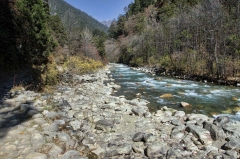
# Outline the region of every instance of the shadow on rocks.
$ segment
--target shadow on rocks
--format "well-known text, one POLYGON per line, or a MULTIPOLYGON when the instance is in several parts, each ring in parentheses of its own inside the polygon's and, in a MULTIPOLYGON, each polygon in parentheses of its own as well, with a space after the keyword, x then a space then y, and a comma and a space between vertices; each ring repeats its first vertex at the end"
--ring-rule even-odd
POLYGON ((31 118, 32 116, 33 115, 38 113, 38 111, 27 106, 27 103, 25 107, 25 104, 24 104, 20 106, 16 107, 12 107, 11 104, 7 104, 1 103, 0 106, 0 139, 2 138, 10 131, 12 127, 19 125, 24 122, 31 118), (10 109, 11 108, 13 109, 10 109))

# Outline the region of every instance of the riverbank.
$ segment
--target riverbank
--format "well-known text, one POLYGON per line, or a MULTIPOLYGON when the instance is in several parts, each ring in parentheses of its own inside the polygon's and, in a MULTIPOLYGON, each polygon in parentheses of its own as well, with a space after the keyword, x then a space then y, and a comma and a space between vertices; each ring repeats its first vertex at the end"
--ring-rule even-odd
POLYGON ((168 70, 164 68, 158 67, 154 67, 147 66, 143 67, 130 67, 134 70, 136 70, 151 74, 152 75, 157 75, 162 76, 173 77, 179 79, 196 81, 206 83, 213 83, 219 85, 233 86, 240 87, 240 78, 238 77, 230 77, 226 79, 222 78, 219 79, 207 76, 196 75, 192 74, 184 74, 183 71, 180 71, 168 70))
POLYGON ((112 92, 120 88, 110 76, 111 64, 96 73, 87 75, 80 76, 72 74, 64 77, 62 81, 51 95, 44 93, 40 94, 22 89, 11 93, 12 98, 6 99, 1 105, 1 109, 0 120, 1 118, 0 158, 7 159, 9 158, 28 159, 40 158, 38 159, 57 158, 64 159, 77 158, 81 159, 88 158, 177 158, 239 158, 240 140, 240 122, 230 120, 229 117, 223 116, 216 119, 210 118, 202 114, 186 114, 182 111, 177 111, 170 108, 164 107, 156 112, 150 113, 147 106, 148 101, 137 98, 132 100, 128 100, 123 96, 116 97, 112 96, 112 92))

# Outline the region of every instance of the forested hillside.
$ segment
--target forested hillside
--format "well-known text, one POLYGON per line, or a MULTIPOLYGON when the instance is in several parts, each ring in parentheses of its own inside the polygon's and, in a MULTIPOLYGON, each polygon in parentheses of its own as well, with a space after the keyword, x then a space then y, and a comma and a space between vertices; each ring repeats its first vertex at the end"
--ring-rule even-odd
POLYGON ((0 37, 1 41, 0 46, 0 69, 1 77, 8 76, 8 74, 15 75, 14 80, 20 70, 23 72, 28 74, 28 77, 32 77, 33 86, 36 91, 47 85, 55 85, 60 79, 60 74, 66 71, 73 71, 80 74, 92 71, 102 66, 101 61, 105 61, 105 51, 104 42, 106 38, 106 34, 103 30, 107 28, 107 27, 85 14, 62 1, 58 3, 51 4, 55 11, 61 13, 60 11, 66 11, 67 20, 74 22, 74 24, 64 21, 64 17, 60 17, 56 14, 50 14, 49 4, 48 0, 14 0, 10 1, 6 0, 0 0, 0 24, 0 37), (69 24, 70 28, 63 24, 69 24), (62 8, 58 8, 63 4, 62 8))
POLYGON ((49 0, 49 6, 52 16, 60 17, 65 29, 67 37, 67 44, 71 54, 74 55, 82 55, 98 60, 104 60, 105 58, 105 49, 104 42, 107 36, 106 32, 108 28, 104 25, 84 12, 75 8, 64 1, 62 0, 49 0))
POLYGON ((148 65, 160 67, 172 71, 175 75, 198 76, 205 76, 218 79, 239 79, 240 73, 240 11, 240 2, 237 0, 217 0, 213 1, 207 0, 195 0, 191 1, 185 0, 180 1, 170 0, 154 0, 148 1, 140 0, 136 0, 125 8, 125 14, 119 16, 117 20, 110 25, 109 35, 116 40, 113 46, 113 41, 107 41, 108 50, 113 50, 114 56, 109 53, 109 57, 113 57, 120 62, 134 66, 139 66, 148 65), (119 55, 118 59, 115 58, 119 55))
POLYGON ((63 0, 49 0, 49 3, 51 14, 56 15, 56 14, 59 15, 67 31, 70 32, 75 28, 79 27, 82 28, 82 29, 87 27, 90 31, 92 31, 96 29, 105 31, 106 32, 108 28, 106 26, 99 22, 95 19, 84 12, 80 10, 75 8, 67 3, 63 0))

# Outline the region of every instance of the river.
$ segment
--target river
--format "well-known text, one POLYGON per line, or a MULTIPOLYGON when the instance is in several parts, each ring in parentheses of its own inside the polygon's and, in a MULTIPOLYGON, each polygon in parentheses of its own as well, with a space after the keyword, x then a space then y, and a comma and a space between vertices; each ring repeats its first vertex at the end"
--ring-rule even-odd
POLYGON ((131 99, 136 98, 136 94, 140 93, 141 95, 137 97, 148 100, 150 102, 149 107, 150 111, 155 111, 160 109, 164 106, 170 107, 178 110, 182 110, 188 113, 198 113, 205 114, 209 116, 212 116, 220 114, 233 114, 231 115, 239 114, 240 110, 240 90, 238 87, 222 86, 212 84, 208 83, 202 83, 193 81, 185 80, 181 80, 173 78, 166 77, 154 76, 139 71, 133 70, 129 67, 125 65, 119 64, 114 64, 112 70, 112 74, 113 78, 117 84, 121 85, 121 89, 114 93, 115 96, 124 95, 127 99, 131 99), (180 106, 180 102, 188 102, 191 106, 184 108, 180 106), (171 98, 161 98, 160 96, 164 94, 171 94, 174 96, 171 98), (155 79, 160 77, 160 81, 155 79))

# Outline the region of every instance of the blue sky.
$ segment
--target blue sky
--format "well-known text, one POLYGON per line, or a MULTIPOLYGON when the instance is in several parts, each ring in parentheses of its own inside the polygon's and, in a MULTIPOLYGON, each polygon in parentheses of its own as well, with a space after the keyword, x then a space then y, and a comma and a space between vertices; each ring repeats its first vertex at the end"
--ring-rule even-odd
POLYGON ((127 5, 134 1, 135 0, 64 0, 68 3, 76 8, 78 8, 99 21, 108 20, 117 19, 118 15, 120 14, 124 14, 124 7, 129 6, 127 5))

